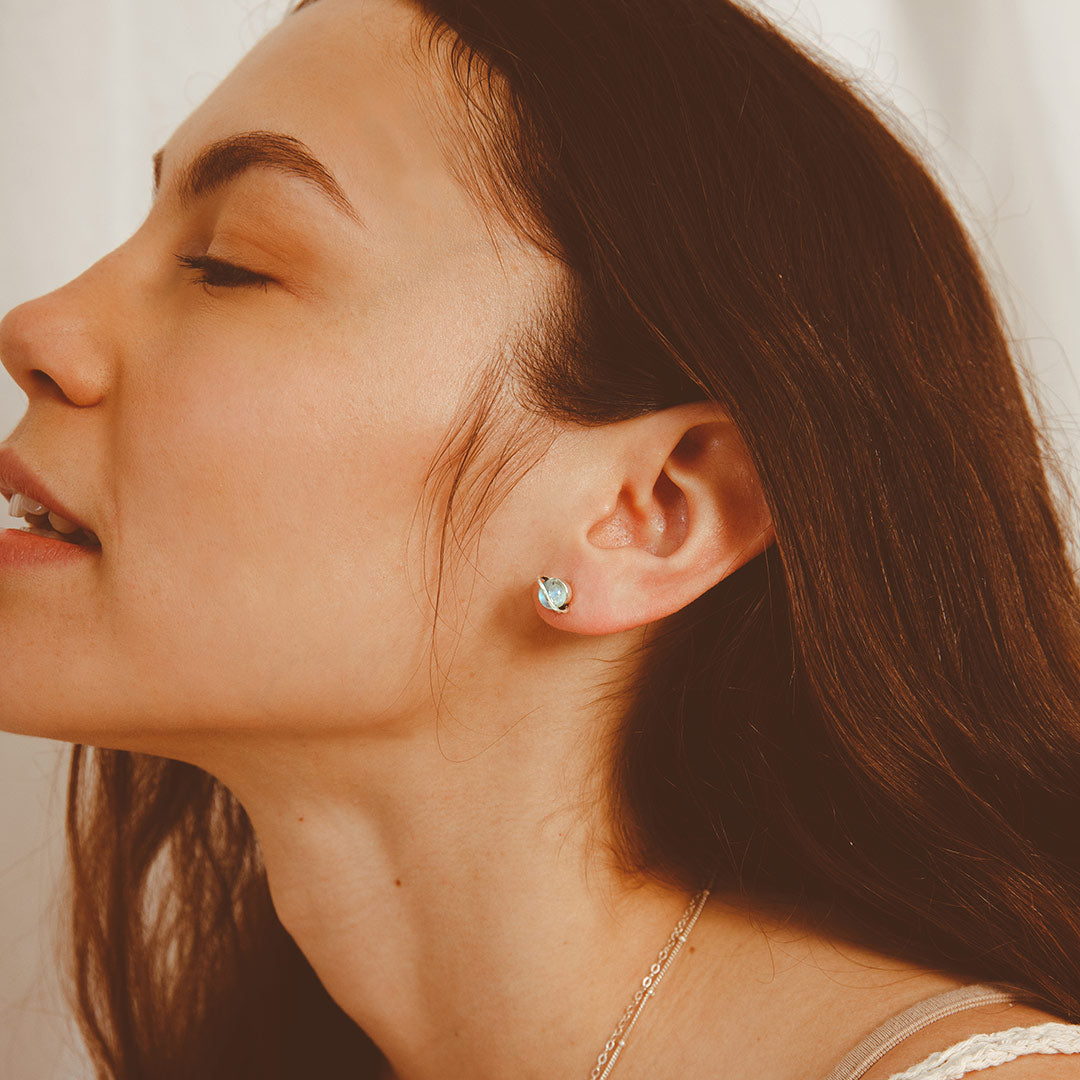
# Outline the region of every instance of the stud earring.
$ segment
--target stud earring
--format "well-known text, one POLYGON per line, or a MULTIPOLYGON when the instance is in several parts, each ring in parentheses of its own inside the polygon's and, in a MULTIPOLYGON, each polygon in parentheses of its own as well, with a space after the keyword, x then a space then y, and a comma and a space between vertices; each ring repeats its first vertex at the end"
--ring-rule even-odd
POLYGON ((538 593, 538 599, 542 606, 550 610, 558 612, 566 612, 572 597, 572 591, 569 584, 557 578, 541 576, 537 580, 539 588, 538 593))

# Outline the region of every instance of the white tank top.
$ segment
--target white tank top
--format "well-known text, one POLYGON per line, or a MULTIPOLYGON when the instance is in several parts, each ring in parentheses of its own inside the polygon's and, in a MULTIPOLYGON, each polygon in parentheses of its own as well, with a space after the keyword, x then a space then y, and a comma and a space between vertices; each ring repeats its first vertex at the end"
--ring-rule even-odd
MULTIPOLYGON (((930 1056, 905 1071, 892 1074, 888 1080, 958 1080, 966 1074, 999 1065, 1026 1054, 1080 1053, 1080 1024, 1049 1022, 1042 1024, 974 1035, 930 1056)), ((829 1074, 826 1080, 859 1080, 872 1065, 906 1038, 939 1019, 977 1006, 1017 1000, 1012 992, 994 984, 978 983, 943 992, 918 1003, 889 1019, 860 1041, 829 1074)))

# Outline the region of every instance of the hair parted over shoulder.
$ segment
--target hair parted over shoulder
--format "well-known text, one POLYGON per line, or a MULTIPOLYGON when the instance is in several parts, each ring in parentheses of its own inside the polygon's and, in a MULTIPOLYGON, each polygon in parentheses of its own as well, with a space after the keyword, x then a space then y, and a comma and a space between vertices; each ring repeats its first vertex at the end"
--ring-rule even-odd
MULTIPOLYGON (((538 415, 597 425, 696 400, 714 399, 730 413, 750 451, 774 519, 776 543, 646 635, 640 675, 609 749, 608 791, 622 865, 693 889, 718 873, 716 887, 799 911, 832 934, 962 977, 1013 984, 1025 1001, 1080 1023, 1080 602, 1069 543, 1047 476, 1060 470, 1031 414, 999 312, 964 228, 925 166, 848 83, 750 9, 726 0, 421 0, 426 43, 461 88, 480 195, 567 267, 568 291, 505 377, 538 415)), ((195 767, 146 755, 75 748, 68 820, 73 872, 75 983, 83 1025, 104 1078, 373 1076, 381 1055, 327 995, 274 914, 250 822, 227 789, 195 767), (152 903, 151 874, 170 878, 168 906, 152 903)), ((444 529, 463 474, 454 470, 444 529)), ((475 422, 458 461, 485 429, 475 422)))

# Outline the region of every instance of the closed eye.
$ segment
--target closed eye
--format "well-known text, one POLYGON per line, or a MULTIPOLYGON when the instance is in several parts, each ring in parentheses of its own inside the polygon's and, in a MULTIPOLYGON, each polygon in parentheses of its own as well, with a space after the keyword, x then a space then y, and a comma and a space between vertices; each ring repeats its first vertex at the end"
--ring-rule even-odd
POLYGON ((265 291, 273 279, 266 276, 208 255, 194 256, 175 254, 177 261, 186 268, 199 271, 199 275, 191 283, 230 288, 262 286, 265 291))

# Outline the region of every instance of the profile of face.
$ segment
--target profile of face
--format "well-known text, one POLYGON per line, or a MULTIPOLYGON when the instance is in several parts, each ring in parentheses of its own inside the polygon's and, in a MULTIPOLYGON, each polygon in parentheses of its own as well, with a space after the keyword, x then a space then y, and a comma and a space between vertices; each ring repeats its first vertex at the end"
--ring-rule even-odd
MULTIPOLYGON (((9 683, 2 724, 10 730, 128 746, 155 732, 295 724, 307 728, 362 710, 374 717, 428 679, 423 659, 431 624, 415 516, 426 471, 455 415, 464 389, 507 325, 529 312, 552 268, 486 219, 447 167, 427 101, 447 92, 433 69, 411 53, 413 9, 397 0, 320 0, 274 28, 177 131, 162 150, 159 188, 147 219, 130 239, 69 284, 10 312, 2 322, 2 361, 29 399, 27 413, 7 443, 101 539, 101 553, 62 565, 0 570, 0 621, 9 683)), ((520 564, 488 565, 525 596, 534 564, 525 551, 520 564)))
MULTIPOLYGON (((447 163, 447 114, 431 104, 452 100, 447 76, 414 48, 415 9, 401 0, 319 0, 288 17, 254 48, 162 148, 155 201, 136 234, 72 282, 9 313, 0 325, 0 355, 30 404, 7 444, 102 542, 98 554, 36 568, 0 567, 0 635, 4 641, 6 686, 2 725, 9 731, 185 756, 189 742, 225 732, 300 733, 395 721, 430 699, 433 560, 421 506, 429 468, 461 414, 473 379, 558 280, 559 266, 484 209, 447 163)), ((565 615, 541 616, 533 596, 539 572, 574 580, 574 555, 560 530, 584 499, 595 497, 596 464, 571 433, 519 482, 487 522, 470 587, 440 596, 440 611, 453 623, 467 607, 476 642, 457 657, 459 678, 480 683, 565 615)), ((606 629, 601 616, 584 634, 606 629)))

